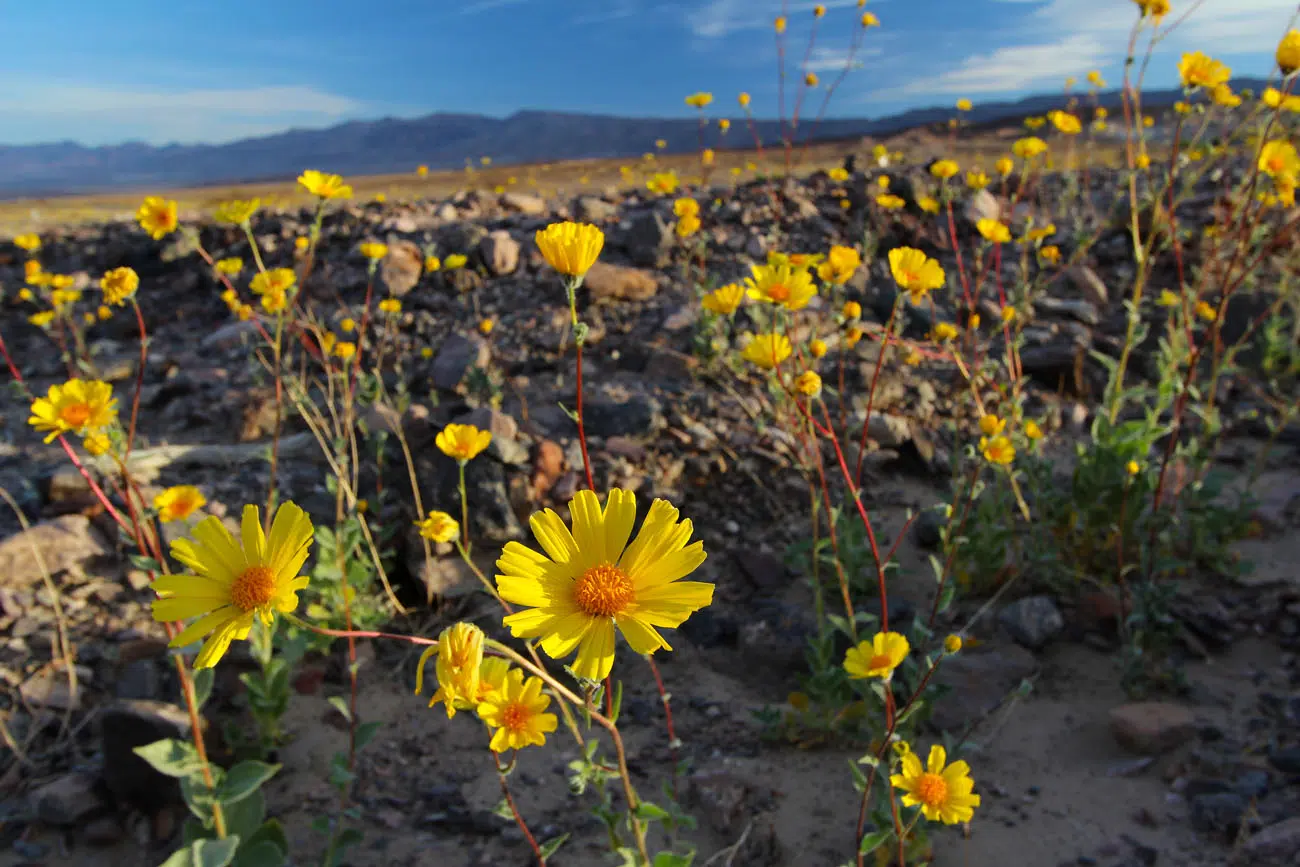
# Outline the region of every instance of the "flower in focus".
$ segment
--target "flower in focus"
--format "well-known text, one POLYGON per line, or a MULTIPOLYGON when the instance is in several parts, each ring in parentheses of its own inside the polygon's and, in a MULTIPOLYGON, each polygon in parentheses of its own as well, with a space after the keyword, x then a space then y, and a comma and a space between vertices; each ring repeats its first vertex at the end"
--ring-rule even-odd
POLYGON ((100 285, 105 303, 117 306, 121 306, 134 295, 139 285, 139 278, 135 271, 129 267, 119 267, 109 271, 101 278, 100 285))
POLYGON ((998 244, 1009 243, 1011 239, 1009 228, 999 220, 985 218, 977 221, 977 229, 980 235, 989 242, 998 244))
POLYGON ((979 443, 980 450, 985 459, 992 463, 1000 465, 1010 464, 1014 459, 1016 454, 1014 446, 1006 436, 998 435, 990 437, 982 437, 979 443))
MULTIPOLYGON (((599 257, 605 241, 604 233, 595 225, 566 221, 551 224, 536 233, 536 242, 548 264, 561 274, 576 277, 584 276, 599 257)), ((452 257, 448 257, 448 268, 452 257)))
POLYGON ((974 794, 969 765, 963 760, 946 765, 947 754, 943 746, 933 745, 930 751, 926 767, 921 764, 920 758, 910 751, 901 757, 901 773, 890 776, 890 784, 903 792, 902 804, 908 807, 920 806, 925 819, 951 825, 971 821, 975 808, 981 805, 981 796, 974 794))
POLYGON ((603 511, 594 491, 582 490, 569 502, 572 532, 552 509, 534 513, 529 524, 545 555, 514 541, 507 543, 497 563, 496 587, 505 601, 528 608, 503 618, 515 638, 540 638, 542 649, 555 660, 578 650, 572 668, 578 677, 596 681, 608 677, 614 661, 616 627, 636 654, 651 654, 660 648, 672 649, 654 627, 677 628, 693 613, 711 602, 714 588, 711 584, 678 580, 693 572, 706 558, 702 542, 687 544, 694 527, 689 520, 678 521, 679 511, 665 500, 655 499, 636 538, 628 544, 636 518, 636 498, 631 490, 611 489, 603 511))
POLYGON ((218 272, 227 276, 236 276, 242 272, 243 266, 242 258, 234 257, 220 259, 217 261, 215 267, 218 272))
POLYGON ((1181 80, 1184 87, 1189 89, 1196 88, 1212 89, 1226 83, 1230 79, 1231 69, 1224 64, 1200 52, 1183 53, 1178 67, 1181 80))
POLYGON ((137 211, 136 216, 138 224, 155 240, 159 240, 177 229, 178 225, 176 202, 156 196, 147 196, 137 211))
POLYGON ((804 308, 817 293, 810 273, 804 268, 781 264, 763 266, 755 265, 751 266, 752 277, 746 278, 747 295, 751 299, 780 305, 792 311, 804 308))
POLYGON ((1198 317, 1206 321, 1212 322, 1218 318, 1217 309, 1206 301, 1202 300, 1197 302, 1195 310, 1198 317))
POLYGON ((351 186, 344 183, 342 178, 335 174, 326 174, 316 170, 305 170, 296 181, 307 191, 323 200, 339 198, 350 198, 353 193, 351 186))
POLYGON ((362 256, 372 261, 377 261, 383 259, 388 253, 388 247, 385 243, 377 242, 364 242, 360 244, 358 249, 362 256))
POLYGON ((468 256, 457 253, 446 256, 442 263, 443 270, 456 270, 464 267, 468 261, 468 256))
POLYGON ((40 249, 42 244, 40 237, 34 233, 25 233, 13 237, 13 243, 21 249, 29 253, 34 252, 40 249))
POLYGON ((165 575, 156 579, 152 586, 159 596, 152 606, 154 620, 169 622, 198 617, 170 641, 170 648, 183 647, 208 636, 195 662, 195 668, 211 668, 223 656, 233 639, 246 639, 256 618, 270 627, 276 611, 291 612, 297 607, 297 592, 307 586, 309 579, 299 574, 309 554, 314 532, 310 517, 292 502, 284 502, 275 512, 269 536, 264 535, 257 506, 244 506, 241 529, 242 544, 234 538, 218 517, 210 516, 193 528, 190 539, 179 539, 171 545, 171 556, 190 570, 189 574, 165 575))
POLYGON ((264 295, 283 295, 296 283, 296 275, 292 269, 284 268, 279 268, 268 271, 262 272, 254 276, 250 284, 250 288, 255 294, 264 295))
POLYGON ((861 305, 855 301, 846 301, 843 306, 841 313, 846 320, 854 320, 860 318, 862 311, 861 305))
POLYGON ((809 350, 811 355, 816 359, 824 357, 827 351, 827 346, 825 342, 819 338, 815 338, 809 342, 809 350))
POLYGON ((733 283, 721 287, 705 295, 700 303, 708 311, 721 315, 731 315, 738 309, 745 296, 745 289, 738 284, 733 283))
POLYGON ((237 225, 243 225, 249 221, 260 205, 260 199, 255 198, 250 200, 234 200, 221 203, 214 212, 214 218, 219 222, 237 225))
POLYGON ((1005 427, 1005 420, 1001 419, 996 415, 992 414, 984 414, 979 421, 979 429, 985 436, 990 436, 1002 433, 1005 427))
POLYGON ((934 162, 929 169, 931 175, 942 180, 946 180, 956 175, 959 171, 959 166, 954 160, 942 159, 934 162))
POLYGON ((378 309, 382 312, 389 315, 400 313, 402 306, 400 300, 393 298, 386 298, 378 303, 378 309))
POLYGON ((46 395, 33 401, 28 424, 38 431, 47 432, 46 444, 65 433, 85 434, 102 430, 112 424, 116 416, 116 400, 112 395, 112 387, 107 381, 71 379, 64 383, 51 385, 46 395))
POLYGON ((959 98, 956 103, 956 109, 960 112, 968 112, 972 110, 973 106, 971 100, 964 98, 959 98))
POLYGON ((557 729, 558 719, 554 714, 544 713, 552 698, 542 691, 543 681, 539 677, 531 676, 526 679, 522 670, 515 668, 508 671, 500 687, 481 701, 477 709, 478 715, 490 727, 495 729, 488 747, 498 754, 511 749, 518 750, 530 745, 545 745, 545 735, 557 729))
POLYGON ((154 497, 153 505, 158 512, 159 520, 165 523, 187 519, 207 502, 200 490, 193 485, 180 485, 167 488, 154 497))
POLYGON ((765 333, 753 337, 742 352, 742 357, 759 368, 769 370, 776 367, 790 356, 792 349, 790 342, 784 335, 772 333, 765 333))
POLYGON ((909 642, 903 634, 892 632, 879 632, 869 641, 863 641, 846 652, 843 667, 851 679, 878 678, 890 678, 893 672, 907 656, 910 650, 909 642))
MULTIPOLYGON (((478 626, 465 622, 458 622, 443 630, 438 639, 436 669, 439 688, 430 700, 429 707, 444 701, 448 718, 453 718, 458 710, 472 709, 477 706, 480 694, 480 676, 484 655, 485 634, 478 626)), ((416 692, 422 689, 423 656, 418 670, 416 692)))
POLYGON ((938 289, 945 284, 945 275, 942 267, 937 261, 926 256, 922 251, 907 247, 892 249, 888 257, 892 274, 899 287, 909 292, 914 303, 919 303, 929 291, 938 289))
POLYGON ((1057 110, 1049 113, 1048 118, 1056 129, 1063 134, 1068 135, 1075 135, 1080 133, 1082 128, 1079 119, 1074 115, 1068 112, 1057 110))
POLYGON ((1279 43, 1275 56, 1277 64, 1284 76, 1288 76, 1300 69, 1300 31, 1291 28, 1284 36, 1279 43))
POLYGON ((1032 441, 1040 440, 1043 436, 1043 432, 1038 424, 1033 420, 1027 420, 1022 427, 1026 437, 1032 441))
POLYGON ((711 93, 705 92, 697 92, 686 97, 685 102, 688 106, 702 110, 712 102, 713 98, 711 93))
POLYGON ((1029 136, 1017 140, 1013 145, 1012 149, 1015 156, 1027 161, 1031 160, 1047 151, 1049 146, 1041 139, 1035 136, 1029 136))
POLYGON ((472 425, 460 424, 449 424, 435 437, 435 446, 447 456, 462 462, 466 462, 473 459, 490 445, 492 438, 492 432, 481 430, 472 425))
POLYGON ((815 398, 820 395, 822 387, 822 381, 820 376, 814 371, 809 370, 802 373, 795 379, 795 389, 800 393, 811 398, 815 398))
POLYGON ((828 253, 827 261, 819 266, 818 275, 823 281, 836 285, 842 285, 848 281, 861 265, 861 256, 855 248, 845 246, 833 245, 828 253))

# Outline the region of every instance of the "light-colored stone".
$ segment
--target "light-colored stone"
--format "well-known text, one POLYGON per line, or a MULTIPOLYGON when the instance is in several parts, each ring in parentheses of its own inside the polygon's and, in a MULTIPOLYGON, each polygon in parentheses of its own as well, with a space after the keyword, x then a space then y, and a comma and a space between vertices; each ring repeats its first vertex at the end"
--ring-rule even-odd
POLYGON ((51 577, 68 570, 84 568, 92 559, 109 555, 110 550, 93 529, 88 519, 81 515, 65 515, 33 526, 0 542, 0 586, 8 588, 23 588, 40 583, 42 574, 42 562, 51 577))
POLYGON ((1168 702, 1135 702, 1116 707, 1110 711, 1110 727, 1115 740, 1129 750, 1142 755, 1157 755, 1171 750, 1191 737, 1195 731, 1195 720, 1192 711, 1184 706, 1168 702))
MULTIPOLYGON (((868 426, 868 437, 884 448, 895 448, 909 441, 912 436, 909 420, 904 417, 892 415, 873 409, 868 426)), ((858 417, 859 425, 861 420, 860 412, 858 417)))
POLYGON ((1300 864, 1300 817, 1295 817, 1266 827, 1254 834, 1242 844, 1232 863, 1241 867, 1278 867, 1300 864))
POLYGON ((515 192, 505 192, 500 199, 501 204, 508 209, 516 211, 526 215, 539 216, 545 214, 547 209, 545 200, 538 196, 515 192))
POLYGON ((999 219, 1001 214, 1001 207, 996 197, 986 189, 981 189, 973 194, 966 202, 963 212, 966 218, 971 224, 975 224, 982 219, 999 219))
POLYGON ((483 261, 489 271, 496 275, 505 275, 514 272, 518 266, 521 247, 520 243, 512 237, 508 231, 497 230, 492 232, 480 242, 479 249, 483 261))
POLYGON ((76 825, 105 807, 104 802, 96 788, 94 779, 87 774, 71 773, 48 782, 32 792, 31 798, 36 814, 40 820, 53 826, 68 827, 76 825))
POLYGON ((1093 269, 1085 265, 1078 265, 1067 270, 1066 275, 1070 282, 1086 301, 1099 308, 1105 308, 1108 302, 1108 290, 1106 285, 1093 269))
POLYGON ((595 299, 602 299, 632 301, 644 301, 654 297, 658 290, 658 281, 654 273, 646 270, 597 262, 588 272, 584 284, 595 299))
POLYGON ((400 239, 390 239, 388 243, 389 249, 388 255, 382 260, 380 272, 384 285, 392 296, 401 297, 409 293, 418 283, 422 272, 424 256, 420 247, 411 241, 400 239))

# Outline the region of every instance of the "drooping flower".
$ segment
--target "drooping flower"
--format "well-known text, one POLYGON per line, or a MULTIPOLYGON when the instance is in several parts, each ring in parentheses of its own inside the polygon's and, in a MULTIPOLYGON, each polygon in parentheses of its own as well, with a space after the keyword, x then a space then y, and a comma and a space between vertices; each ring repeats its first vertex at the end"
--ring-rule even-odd
POLYGON ((614 659, 615 631, 620 631, 636 653, 650 654, 661 648, 671 649, 655 627, 677 628, 695 611, 711 603, 714 585, 682 580, 706 559, 702 542, 687 544, 694 527, 689 520, 678 521, 679 511, 666 501, 655 499, 637 537, 628 545, 637 514, 633 491, 611 489, 603 511, 594 491, 582 490, 569 502, 573 533, 552 509, 534 513, 529 525, 546 554, 542 555, 517 542, 508 542, 498 563, 497 588, 505 601, 528 608, 505 617, 504 622, 516 638, 540 638, 543 651, 556 660, 578 650, 573 668, 577 676, 597 681, 609 675, 614 659))
POLYGON ((116 417, 116 400, 112 395, 112 387, 107 381, 71 379, 64 383, 51 385, 46 395, 33 401, 28 424, 38 431, 47 432, 46 444, 65 433, 86 434, 102 430, 110 426, 116 417))
POLYGON ((134 295, 139 285, 139 277, 133 269, 124 266, 113 269, 108 272, 101 278, 100 285, 105 303, 116 306, 121 306, 134 295))
POLYGON ((328 174, 315 170, 305 170, 296 181, 307 191, 323 200, 342 198, 350 198, 353 193, 352 187, 344 182, 342 177, 336 174, 328 174))
POLYGON ((1179 73, 1183 86, 1190 89, 1197 88, 1212 89, 1227 82, 1231 75, 1231 69, 1220 61, 1216 60, 1201 52, 1197 51, 1183 54, 1179 63, 1179 73))
POLYGON ((752 265, 751 274, 745 281, 748 297, 753 300, 780 305, 791 311, 799 310, 805 307, 818 292, 810 274, 805 268, 786 265, 752 265))
MULTIPOLYGON (((574 277, 584 276, 596 262, 603 248, 605 237, 601 229, 593 225, 567 221, 551 224, 536 233, 536 242, 548 264, 559 273, 574 277)), ((450 267, 451 256, 445 264, 450 267)))
POLYGON ((984 239, 992 243, 999 244, 1009 243, 1011 239, 1009 228, 999 220, 985 218, 977 221, 977 230, 984 239))
POLYGON ((1281 40, 1276 51, 1275 57, 1279 68, 1284 76, 1288 76, 1300 69, 1300 31, 1291 28, 1281 40))
POLYGON ((913 248, 904 247, 891 250, 888 257, 892 275, 899 287, 910 293, 913 303, 919 303, 929 291, 937 289, 945 285, 945 274, 940 264, 935 260, 930 258, 923 252, 913 248))
MULTIPOLYGON (((438 689, 429 701, 430 708, 439 702, 444 702, 448 718, 453 718, 458 710, 472 710, 479 702, 481 668, 484 658, 485 635, 479 627, 466 622, 458 622, 443 630, 438 639, 436 669, 438 689)), ((417 674, 416 693, 422 689, 423 656, 417 674)))
POLYGON ((260 199, 254 198, 249 200, 234 200, 221 203, 214 212, 214 218, 219 222, 237 225, 243 225, 249 221, 260 205, 260 199))
POLYGON ((879 632, 869 641, 863 641, 846 652, 843 667, 851 679, 878 678, 889 678, 910 652, 909 642, 903 634, 892 632, 879 632))
POLYGON ((776 367, 788 358, 792 352, 790 341, 783 335, 772 333, 765 333, 753 337, 742 352, 742 357, 761 369, 772 369, 776 367))
POLYGON ((473 459, 490 445, 492 438, 492 432, 478 429, 475 425, 461 424, 447 424, 435 438, 435 446, 447 456, 462 462, 466 462, 473 459))
POLYGON ((159 596, 152 604, 153 618, 164 623, 198 617, 169 643, 175 649, 208 637, 194 664, 196 668, 212 668, 235 639, 246 639, 256 619, 270 627, 276 612, 292 612, 297 606, 297 592, 307 586, 309 579, 299 574, 310 552, 314 532, 310 517, 294 503, 286 501, 275 512, 269 536, 264 535, 257 506, 247 505, 243 510, 240 541, 235 539, 219 518, 210 515, 193 528, 191 538, 178 540, 171 545, 171 556, 190 570, 187 574, 167 575, 156 579, 152 586, 159 596))
POLYGON ((969 765, 964 760, 947 764, 946 749, 935 744, 930 751, 926 766, 922 766, 921 759, 909 750, 901 758, 901 773, 890 776, 891 785, 904 792, 902 803, 908 807, 920 806, 924 817, 930 821, 940 821, 945 824, 957 824, 970 821, 976 807, 981 805, 981 796, 974 794, 969 765))
POLYGON ((542 691, 543 681, 539 677, 531 676, 526 679, 522 670, 513 667, 505 676, 500 688, 488 694, 478 705, 478 714, 487 725, 495 729, 488 747, 494 752, 500 753, 510 749, 518 750, 530 745, 544 746, 546 734, 557 729, 558 721, 556 715, 544 712, 552 699, 542 691))
POLYGON ((187 519, 196 511, 206 504, 206 498, 197 487, 190 485, 171 486, 156 495, 153 500, 153 505, 158 512, 159 520, 165 523, 187 519))
POLYGON ((147 196, 136 213, 136 218, 140 226, 155 240, 159 240, 174 231, 178 228, 177 209, 176 201, 166 200, 157 196, 147 196))
POLYGON ((440 511, 430 511, 423 521, 416 522, 419 533, 422 537, 437 543, 446 543, 455 541, 459 536, 460 529, 459 524, 450 514, 440 511))
POLYGON ((730 316, 736 311, 745 298, 745 290, 740 284, 732 283, 721 287, 705 295, 700 303, 707 310, 716 314, 730 316))

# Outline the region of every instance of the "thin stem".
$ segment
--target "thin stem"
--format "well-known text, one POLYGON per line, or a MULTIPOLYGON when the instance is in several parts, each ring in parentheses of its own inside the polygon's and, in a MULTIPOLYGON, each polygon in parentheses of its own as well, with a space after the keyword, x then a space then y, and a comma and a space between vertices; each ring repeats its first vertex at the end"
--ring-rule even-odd
POLYGON ((506 776, 506 769, 501 766, 499 756, 493 752, 493 761, 497 771, 501 789, 505 801, 509 807, 517 825, 520 829, 533 852, 539 867, 546 867, 546 862, 541 849, 522 816, 510 791, 506 776))

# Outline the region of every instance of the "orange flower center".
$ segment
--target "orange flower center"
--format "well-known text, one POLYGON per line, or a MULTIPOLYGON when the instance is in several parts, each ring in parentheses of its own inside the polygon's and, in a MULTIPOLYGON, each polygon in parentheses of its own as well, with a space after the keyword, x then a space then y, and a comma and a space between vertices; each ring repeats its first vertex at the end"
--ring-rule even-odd
POLYGON ((1272 157, 1266 162, 1271 173, 1282 173, 1285 168, 1284 160, 1280 157, 1272 157))
POLYGON ((74 403, 66 406, 61 409, 59 415, 60 419, 73 428, 79 428, 86 424, 91 414, 91 407, 86 403, 74 403))
POLYGON ((521 703, 514 702, 507 705, 503 710, 501 718, 501 727, 512 732, 517 732, 525 730, 532 714, 529 709, 521 703))
POLYGON ((868 670, 892 669, 892 661, 889 655, 885 654, 876 654, 869 659, 868 670))
POLYGON ((941 807, 947 800, 949 790, 947 782, 939 775, 927 772, 920 777, 914 788, 914 796, 925 806, 936 809, 941 807))
POLYGON ((621 613, 634 598, 634 588, 628 576, 616 567, 607 563, 603 563, 588 570, 577 580, 574 592, 574 598, 578 607, 588 615, 607 617, 621 613))
POLYGON ((186 496, 182 496, 173 501, 169 511, 174 515, 181 517, 188 516, 194 509, 195 505, 193 500, 186 496))
POLYGON ((768 295, 773 301, 784 302, 788 300, 790 296, 790 291, 788 287, 781 283, 777 283, 770 286, 768 290, 768 295))
POLYGON ((905 288, 910 288, 919 284, 919 275, 913 271, 902 271, 902 280, 900 281, 905 288))
POLYGON ((236 578, 231 587, 230 594, 232 603, 245 613, 269 604, 275 595, 276 585, 274 574, 270 568, 258 565, 249 567, 236 578))

